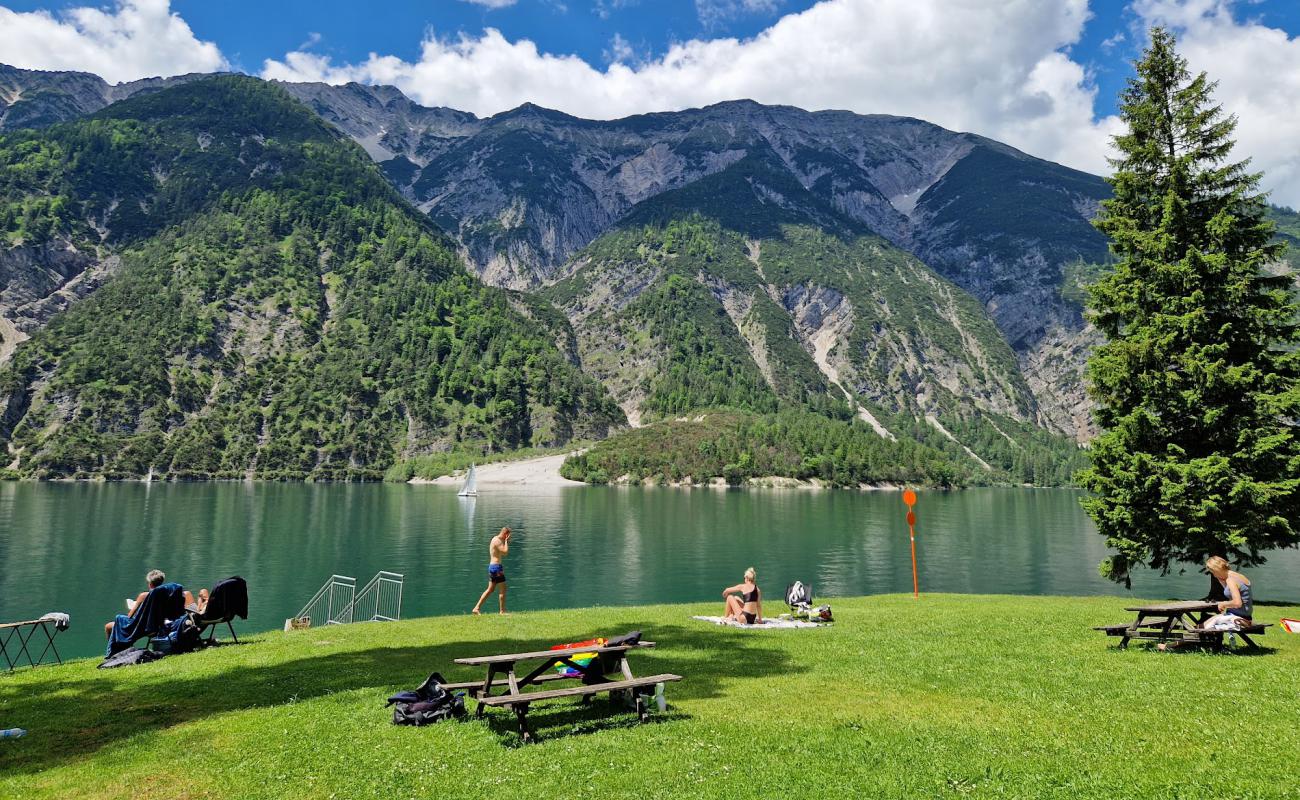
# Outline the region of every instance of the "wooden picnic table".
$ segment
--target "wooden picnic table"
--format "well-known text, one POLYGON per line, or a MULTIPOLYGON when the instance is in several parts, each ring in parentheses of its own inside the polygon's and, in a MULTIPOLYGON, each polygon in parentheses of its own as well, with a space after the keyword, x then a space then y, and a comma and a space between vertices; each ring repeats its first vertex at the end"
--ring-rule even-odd
POLYGON ((682 679, 678 674, 660 674, 639 678, 633 675, 626 655, 633 650, 653 647, 655 642, 643 641, 636 644, 585 647, 459 658, 454 660, 456 664, 485 667, 485 680, 445 685, 448 690, 465 689, 477 700, 476 716, 481 717, 487 707, 509 706, 516 714, 521 738, 528 742, 532 737, 526 718, 530 705, 536 702, 567 697, 581 697, 584 703, 595 694, 608 692, 612 701, 621 696, 633 698, 638 715, 644 721, 648 715, 648 705, 642 690, 682 679), (581 685, 541 691, 524 692, 526 688, 542 682, 577 680, 581 685), (581 654, 596 654, 587 665, 573 659, 581 654), (522 677, 518 675, 520 663, 535 663, 522 677), (553 671, 562 665, 571 669, 577 674, 570 676, 553 671), (502 689, 501 694, 493 695, 493 689, 502 689))
POLYGON ((1133 623, 1096 627, 1111 636, 1122 636, 1120 647, 1125 649, 1131 639, 1151 639, 1163 644, 1170 641, 1222 647, 1224 633, 1236 633, 1249 645, 1255 647, 1255 643, 1248 637, 1251 633, 1262 634, 1267 625, 1255 625, 1235 631, 1207 631, 1201 627, 1209 618, 1219 613, 1218 602, 1199 600, 1186 601, 1174 601, 1129 607, 1124 610, 1137 613, 1133 623))

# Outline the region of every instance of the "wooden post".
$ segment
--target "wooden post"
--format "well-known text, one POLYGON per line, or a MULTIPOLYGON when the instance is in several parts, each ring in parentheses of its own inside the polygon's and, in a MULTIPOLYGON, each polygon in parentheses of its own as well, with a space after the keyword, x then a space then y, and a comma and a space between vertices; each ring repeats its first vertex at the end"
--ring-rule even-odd
POLYGON ((906 489, 903 494, 903 499, 908 509, 906 517, 909 527, 914 589, 914 599, 919 599, 919 587, 915 543, 915 532, 914 528, 916 520, 914 508, 917 499, 914 490, 906 489))

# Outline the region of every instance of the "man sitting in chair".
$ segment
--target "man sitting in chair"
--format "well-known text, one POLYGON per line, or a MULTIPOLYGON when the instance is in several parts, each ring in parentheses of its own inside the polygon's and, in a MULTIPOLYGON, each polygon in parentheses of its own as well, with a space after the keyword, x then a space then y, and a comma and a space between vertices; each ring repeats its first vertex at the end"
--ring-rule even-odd
MULTIPOLYGON (((165 575, 161 570, 153 569, 146 576, 147 590, 139 593, 134 600, 128 598, 126 602, 128 613, 117 615, 114 621, 106 623, 105 628, 106 638, 111 638, 114 625, 119 620, 124 622, 133 618, 150 590, 162 585, 167 580, 165 575)), ((196 601, 187 589, 184 593, 186 606, 193 605, 196 601)))

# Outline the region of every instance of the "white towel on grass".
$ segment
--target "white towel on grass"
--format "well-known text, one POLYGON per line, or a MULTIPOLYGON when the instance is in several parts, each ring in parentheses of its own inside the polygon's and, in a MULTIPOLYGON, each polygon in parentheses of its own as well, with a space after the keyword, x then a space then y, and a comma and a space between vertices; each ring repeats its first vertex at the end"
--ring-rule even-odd
POLYGON ((716 625, 723 625, 745 629, 776 629, 809 628, 821 627, 819 624, 807 621, 786 619, 765 618, 761 623, 745 624, 732 619, 715 616, 692 616, 693 619, 712 623, 716 625))

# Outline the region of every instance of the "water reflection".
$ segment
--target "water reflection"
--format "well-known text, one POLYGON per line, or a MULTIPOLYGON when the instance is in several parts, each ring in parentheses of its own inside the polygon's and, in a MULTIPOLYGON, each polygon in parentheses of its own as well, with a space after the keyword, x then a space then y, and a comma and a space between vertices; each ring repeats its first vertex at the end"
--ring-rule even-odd
MULTIPOLYGON (((486 491, 476 498, 458 498, 452 488, 426 486, 258 484, 54 484, 0 483, 0 619, 13 620, 61 609, 73 615, 73 628, 62 642, 66 654, 89 655, 100 650, 100 623, 122 608, 123 599, 141 590, 145 571, 156 566, 193 589, 237 573, 250 581, 250 629, 278 628, 334 572, 366 580, 382 568, 405 574, 404 616, 466 612, 484 586, 488 541, 505 524, 516 530, 507 564, 513 609, 714 600, 752 564, 771 602, 796 578, 814 584, 819 596, 911 591, 911 569, 904 509, 896 493, 642 489, 618 487, 486 491)), ((921 592, 1128 594, 1097 575, 1105 546, 1079 508, 1076 493, 1057 490, 991 489, 920 493, 918 539, 921 592)), ((1290 550, 1250 573, 1264 599, 1300 599, 1300 554, 1290 550)), ((1206 579, 1192 571, 1180 576, 1138 575, 1133 593, 1140 596, 1198 596, 1206 579)))

